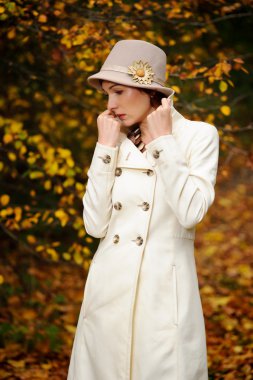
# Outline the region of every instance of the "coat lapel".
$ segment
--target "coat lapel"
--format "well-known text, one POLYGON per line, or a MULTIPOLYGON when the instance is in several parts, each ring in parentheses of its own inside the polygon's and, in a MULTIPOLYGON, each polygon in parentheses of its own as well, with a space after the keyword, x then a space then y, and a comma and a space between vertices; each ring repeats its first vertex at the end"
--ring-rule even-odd
POLYGON ((133 142, 124 135, 125 136, 121 136, 121 144, 119 148, 119 152, 117 165, 120 167, 123 167, 139 169, 152 169, 152 165, 151 164, 146 158, 144 154, 135 146, 133 142))
MULTIPOLYGON (((120 131, 119 146, 119 152, 117 165, 120 167, 132 168, 141 169, 152 169, 155 164, 155 161, 149 153, 149 160, 147 160, 145 154, 140 151, 134 144, 131 140, 127 138, 126 134, 120 131)), ((172 105, 172 116, 173 126, 172 135, 176 137, 178 127, 186 120, 172 105)))

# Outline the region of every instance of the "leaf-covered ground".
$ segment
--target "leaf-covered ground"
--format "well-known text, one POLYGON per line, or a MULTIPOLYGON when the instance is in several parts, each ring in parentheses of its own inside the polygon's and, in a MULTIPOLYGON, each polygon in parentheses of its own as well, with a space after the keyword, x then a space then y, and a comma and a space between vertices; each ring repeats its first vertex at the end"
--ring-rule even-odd
MULTIPOLYGON (((231 179, 226 186, 218 183, 216 200, 205 220, 198 228, 196 243, 196 259, 207 333, 209 372, 209 378, 226 380, 253 379, 252 331, 253 331, 252 243, 251 239, 252 227, 251 223, 253 202, 252 189, 246 180, 242 181, 231 179)), ((11 264, 1 263, 1 270, 4 274, 5 282, 1 284, 1 324, 0 379, 66 379, 71 348, 86 277, 84 270, 76 265, 40 262, 22 252, 12 252, 11 264)), ((2 246, 3 252, 6 247, 2 246)))

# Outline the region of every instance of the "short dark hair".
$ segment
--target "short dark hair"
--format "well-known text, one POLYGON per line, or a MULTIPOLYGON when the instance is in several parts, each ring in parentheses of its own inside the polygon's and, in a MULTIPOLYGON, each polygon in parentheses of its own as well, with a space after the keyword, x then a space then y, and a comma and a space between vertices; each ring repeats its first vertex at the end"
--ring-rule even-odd
POLYGON ((140 90, 144 91, 146 93, 150 96, 150 100, 151 106, 155 107, 156 108, 160 105, 161 105, 162 98, 166 97, 166 95, 160 92, 155 90, 147 89, 140 88, 140 90))

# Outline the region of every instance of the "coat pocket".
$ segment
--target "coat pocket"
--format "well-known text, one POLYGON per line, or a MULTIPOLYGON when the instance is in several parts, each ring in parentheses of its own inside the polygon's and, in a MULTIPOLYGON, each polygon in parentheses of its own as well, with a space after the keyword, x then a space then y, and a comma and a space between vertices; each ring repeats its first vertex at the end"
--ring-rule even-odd
POLYGON ((172 265, 172 285, 173 309, 173 324, 177 326, 178 324, 178 302, 177 285, 177 278, 176 269, 176 265, 172 265))

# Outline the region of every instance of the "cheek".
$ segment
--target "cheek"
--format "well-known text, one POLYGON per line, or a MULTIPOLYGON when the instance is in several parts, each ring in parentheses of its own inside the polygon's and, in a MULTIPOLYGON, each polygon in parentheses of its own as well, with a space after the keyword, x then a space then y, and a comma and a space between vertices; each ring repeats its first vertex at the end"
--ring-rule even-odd
POLYGON ((126 102, 127 108, 135 111, 134 113, 142 114, 148 112, 150 109, 150 102, 149 97, 143 96, 138 92, 137 91, 131 94, 127 94, 126 98, 126 102))

